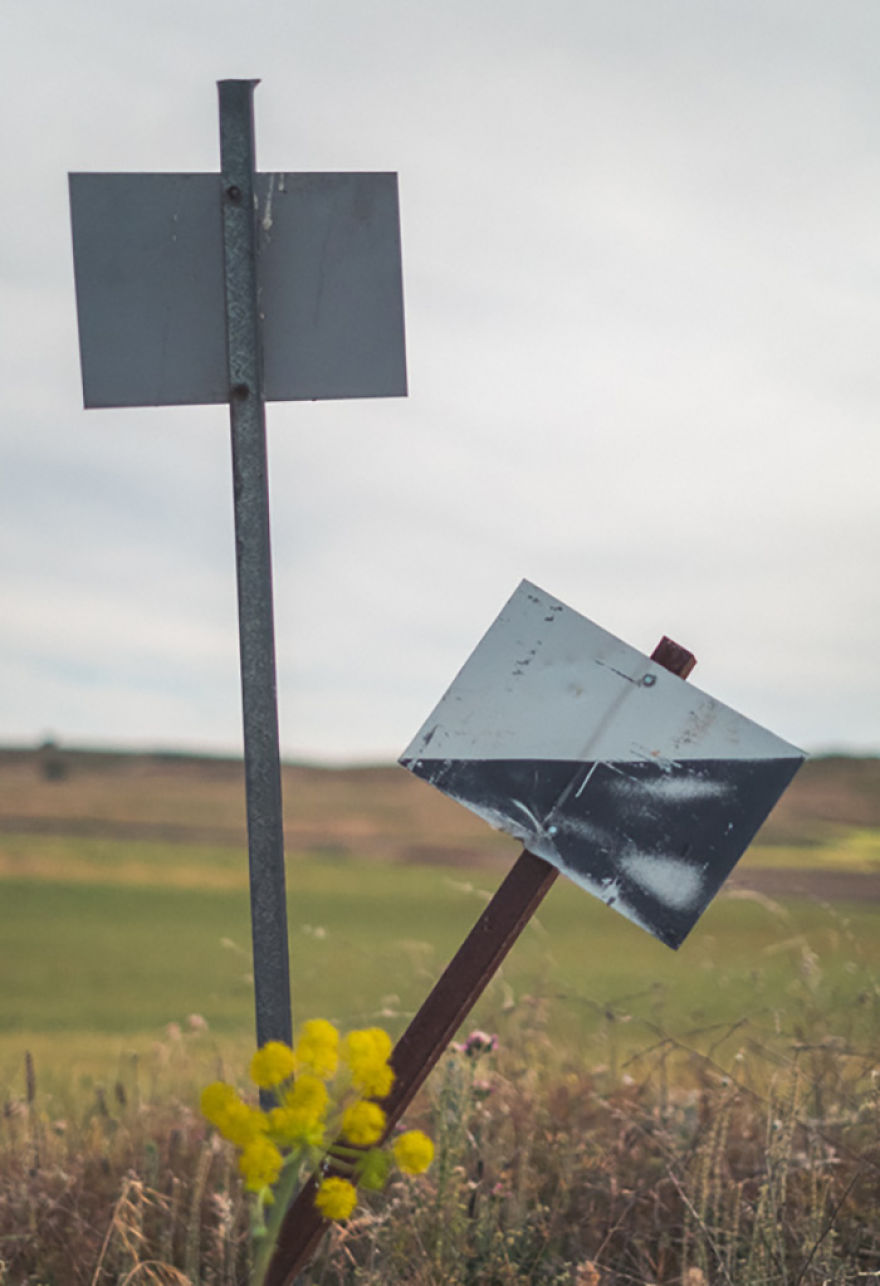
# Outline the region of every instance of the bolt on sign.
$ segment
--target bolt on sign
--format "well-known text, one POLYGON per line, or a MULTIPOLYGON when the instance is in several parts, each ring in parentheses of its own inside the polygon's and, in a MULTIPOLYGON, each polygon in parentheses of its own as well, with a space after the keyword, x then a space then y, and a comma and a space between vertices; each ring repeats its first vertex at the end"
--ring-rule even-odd
POLYGON ((804 753, 683 680, 527 581, 522 582, 401 758, 401 764, 523 844, 604 902, 676 949, 711 901, 805 758, 804 753))
POLYGON ((402 396, 407 394, 397 181, 394 173, 256 173, 252 97, 256 80, 219 81, 220 172, 213 174, 71 174, 69 185, 84 403, 87 408, 228 402, 230 411, 257 1041, 291 1040, 291 1020, 264 401, 402 396))

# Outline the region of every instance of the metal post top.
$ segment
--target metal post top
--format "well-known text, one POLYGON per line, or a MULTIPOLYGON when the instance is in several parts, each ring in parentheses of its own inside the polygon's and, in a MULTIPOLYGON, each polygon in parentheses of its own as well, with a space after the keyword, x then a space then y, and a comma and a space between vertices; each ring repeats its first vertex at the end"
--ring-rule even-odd
POLYGON ((261 82, 261 78, 243 79, 231 78, 217 80, 218 89, 222 89, 233 86, 246 86, 252 89, 256 88, 261 82))

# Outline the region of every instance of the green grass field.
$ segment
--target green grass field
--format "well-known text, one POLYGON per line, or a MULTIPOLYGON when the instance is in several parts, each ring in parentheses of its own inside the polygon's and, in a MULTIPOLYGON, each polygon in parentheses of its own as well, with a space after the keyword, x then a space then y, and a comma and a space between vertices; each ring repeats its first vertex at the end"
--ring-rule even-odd
MULTIPOLYGON (((4 985, 0 994, 0 1093, 15 1095, 26 1047, 34 1054, 43 1088, 83 1083, 113 1076, 118 1061, 134 1050, 147 1057, 167 1040, 166 1028, 196 1013, 208 1023, 208 1034, 189 1044, 204 1058, 245 1058, 253 1023, 248 902, 241 855, 223 849, 23 837, 19 849, 40 848, 56 865, 81 863, 77 879, 6 877, 0 886, 0 936, 4 944, 4 985)), ((758 895, 721 896, 677 953, 672 951, 560 878, 475 1012, 473 1022, 512 1032, 536 1001, 550 1001, 553 1037, 594 1063, 654 1044, 659 1034, 700 1044, 715 1041, 727 1025, 758 1040, 763 1026, 794 1023, 804 1006, 825 1007, 827 1025, 849 1037, 874 1017, 880 950, 874 907, 820 905, 808 899, 780 903, 758 895)), ((398 1034, 458 946, 498 881, 495 873, 326 859, 294 861, 289 874, 289 914, 295 1020, 323 1014, 347 1026, 379 1021, 398 1034)))
MULTIPOLYGON (((252 1039, 252 995, 242 772, 240 762, 60 751, 0 753, 0 927, 4 984, 0 991, 0 1091, 15 1097, 25 1048, 34 1053, 43 1087, 108 1079, 121 1059, 167 1049, 166 1028, 196 1013, 208 1023, 208 1035, 185 1042, 186 1051, 242 1062, 252 1039)), ((474 1015, 474 1021, 514 1030, 530 1005, 552 998, 553 1038, 595 1063, 650 1044, 659 1031, 675 1035, 741 1023, 779 1025, 799 1004, 828 1005, 827 1022, 837 1030, 867 1021, 878 962, 875 905, 853 903, 859 889, 845 887, 831 907, 809 899, 776 901, 743 891, 717 900, 676 954, 560 878, 474 1015)), ((420 1003, 515 858, 518 847, 436 792, 394 767, 332 770, 287 765, 285 775, 290 930, 295 1020, 323 1013, 347 1025, 380 1019, 396 1033, 420 1003)), ((809 889, 811 872, 871 876, 880 872, 879 760, 832 757, 807 763, 741 863, 744 873, 759 867, 809 889)))

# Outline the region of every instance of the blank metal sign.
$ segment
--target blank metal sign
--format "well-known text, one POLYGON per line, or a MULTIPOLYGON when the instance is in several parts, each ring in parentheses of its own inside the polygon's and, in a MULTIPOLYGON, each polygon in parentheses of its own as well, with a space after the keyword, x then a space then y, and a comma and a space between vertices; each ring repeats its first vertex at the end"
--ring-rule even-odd
MULTIPOLYGON (((70 174, 69 178, 84 401, 86 408, 227 402, 229 397, 226 369, 221 177, 217 174, 70 174)), ((259 298, 262 332, 265 397, 273 401, 406 395, 406 377, 397 177, 394 173, 269 173, 255 175, 259 298)))
POLYGON ((678 947, 704 910, 803 761, 803 752, 689 684, 532 584, 523 581, 400 760, 404 766, 483 817, 670 946, 678 947))

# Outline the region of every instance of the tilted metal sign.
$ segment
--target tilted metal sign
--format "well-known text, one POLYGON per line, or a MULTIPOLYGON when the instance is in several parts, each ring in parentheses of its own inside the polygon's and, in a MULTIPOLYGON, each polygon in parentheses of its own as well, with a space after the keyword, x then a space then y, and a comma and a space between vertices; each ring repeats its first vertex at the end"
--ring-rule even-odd
POLYGON ((671 947, 678 947, 714 896, 803 761, 804 753, 676 676, 525 580, 517 589, 399 762, 503 831, 671 947))
MULTIPOLYGON (((73 173, 69 180, 84 399, 86 407, 221 403, 229 400, 224 317, 224 270, 220 174, 123 174, 73 173)), ((395 173, 265 173, 254 175, 257 239, 256 250, 265 398, 270 401, 395 396, 407 394, 397 178, 395 173)))

